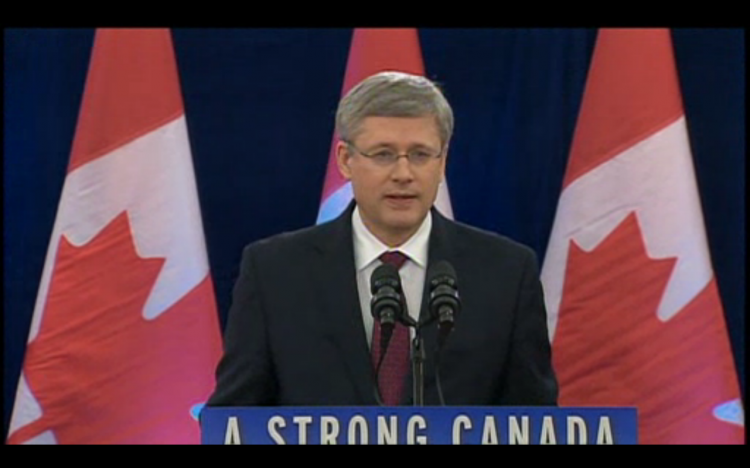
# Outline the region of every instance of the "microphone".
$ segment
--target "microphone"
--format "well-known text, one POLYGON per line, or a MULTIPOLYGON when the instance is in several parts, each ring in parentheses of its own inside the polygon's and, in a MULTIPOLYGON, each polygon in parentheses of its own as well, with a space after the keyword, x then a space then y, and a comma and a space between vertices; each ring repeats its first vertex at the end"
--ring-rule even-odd
POLYGON ((433 319, 437 319, 439 328, 438 343, 439 348, 441 348, 453 328, 454 324, 455 315, 460 313, 461 303, 458 291, 458 284, 456 274, 452 265, 448 262, 444 260, 438 262, 430 270, 428 274, 428 280, 430 293, 429 302, 429 307, 430 313, 433 319))
POLYGON ((443 260, 438 262, 429 269, 427 278, 430 293, 429 298, 429 309, 431 318, 438 320, 438 332, 435 371, 437 392, 440 403, 445 406, 440 375, 440 364, 441 352, 447 338, 454 326, 455 315, 460 313, 461 303, 458 291, 457 277, 454 268, 449 262, 443 260))
POLYGON ((372 295, 371 304, 371 312, 374 318, 379 321, 382 327, 390 327, 392 330, 403 311, 400 278, 397 268, 390 264, 383 263, 375 269, 371 277, 371 291, 372 295))
MULTIPOLYGON (((403 298, 400 277, 397 269, 393 264, 383 263, 375 269, 370 279, 372 297, 370 305, 372 315, 380 324, 380 349, 379 360, 376 366, 376 382, 390 341, 397 321, 401 321, 404 314, 405 304, 403 298)), ((377 386, 375 392, 376 399, 382 405, 377 386)))

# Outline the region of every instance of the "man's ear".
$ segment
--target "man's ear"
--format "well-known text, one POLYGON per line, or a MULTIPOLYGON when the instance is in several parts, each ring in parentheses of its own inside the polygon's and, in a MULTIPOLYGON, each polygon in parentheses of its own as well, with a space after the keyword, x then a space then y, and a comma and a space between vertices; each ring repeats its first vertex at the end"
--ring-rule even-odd
POLYGON ((351 154, 349 151, 348 145, 343 141, 339 140, 336 145, 336 158, 337 164, 339 171, 343 177, 347 180, 351 180, 351 170, 349 166, 351 159, 351 154))

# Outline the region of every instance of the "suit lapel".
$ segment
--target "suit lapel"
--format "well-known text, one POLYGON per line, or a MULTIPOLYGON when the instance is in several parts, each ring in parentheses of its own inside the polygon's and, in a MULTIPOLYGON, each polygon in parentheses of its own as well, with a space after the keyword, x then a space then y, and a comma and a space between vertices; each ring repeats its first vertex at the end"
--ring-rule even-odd
POLYGON ((351 221, 354 204, 353 202, 341 216, 319 231, 319 235, 314 241, 314 245, 321 255, 319 267, 312 274, 320 292, 321 302, 321 317, 325 324, 326 336, 338 349, 355 389, 362 404, 376 404, 374 393, 375 382, 363 322, 357 285, 351 221))

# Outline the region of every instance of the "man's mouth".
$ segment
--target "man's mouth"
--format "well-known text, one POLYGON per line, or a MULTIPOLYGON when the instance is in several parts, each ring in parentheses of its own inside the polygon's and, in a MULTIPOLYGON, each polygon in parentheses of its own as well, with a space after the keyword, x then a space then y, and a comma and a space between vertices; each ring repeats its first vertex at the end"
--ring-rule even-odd
POLYGON ((416 194, 403 194, 397 193, 395 194, 388 194, 387 193, 386 198, 393 199, 412 199, 416 198, 416 194))
POLYGON ((385 199, 386 203, 392 208, 398 210, 411 209, 413 206, 417 196, 413 194, 400 194, 386 194, 385 199))

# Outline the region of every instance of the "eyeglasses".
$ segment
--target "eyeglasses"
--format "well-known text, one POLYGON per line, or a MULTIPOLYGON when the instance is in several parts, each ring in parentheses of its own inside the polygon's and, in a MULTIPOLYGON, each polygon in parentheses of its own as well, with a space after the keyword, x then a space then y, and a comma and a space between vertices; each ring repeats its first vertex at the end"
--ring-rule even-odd
POLYGON ((423 149, 412 149, 405 153, 399 153, 390 149, 380 149, 373 153, 366 153, 362 151, 349 141, 343 141, 350 147, 363 156, 373 161, 376 165, 384 167, 394 165, 401 157, 405 157, 413 166, 426 166, 430 161, 435 160, 442 156, 442 149, 438 151, 423 149))

